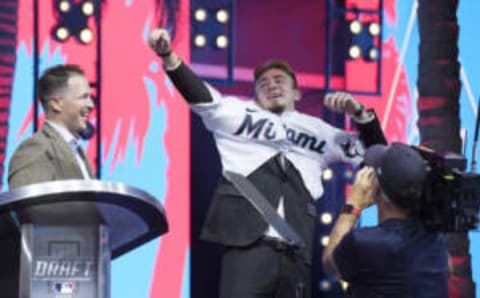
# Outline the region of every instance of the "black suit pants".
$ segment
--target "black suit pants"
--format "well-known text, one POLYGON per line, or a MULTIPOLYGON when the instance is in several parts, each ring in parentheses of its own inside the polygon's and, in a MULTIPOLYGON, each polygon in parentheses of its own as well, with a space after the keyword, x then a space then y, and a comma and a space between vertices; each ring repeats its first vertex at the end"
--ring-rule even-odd
POLYGON ((307 265, 300 256, 290 250, 286 250, 271 244, 262 240, 258 240, 255 244, 244 248, 230 247, 225 250, 222 261, 222 268, 220 286, 220 298, 311 298, 311 277, 310 266, 307 265))

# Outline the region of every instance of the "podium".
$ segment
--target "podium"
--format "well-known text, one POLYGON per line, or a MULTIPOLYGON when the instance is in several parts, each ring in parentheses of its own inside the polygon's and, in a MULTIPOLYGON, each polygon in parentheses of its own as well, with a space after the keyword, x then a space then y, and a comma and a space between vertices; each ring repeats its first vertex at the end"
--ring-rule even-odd
POLYGON ((13 228, 20 232, 19 278, 19 298, 110 298, 110 261, 167 232, 168 226, 163 207, 154 197, 139 189, 120 183, 103 182, 96 180, 64 180, 28 185, 0 194, 0 219, 4 222, 12 222, 13 228))

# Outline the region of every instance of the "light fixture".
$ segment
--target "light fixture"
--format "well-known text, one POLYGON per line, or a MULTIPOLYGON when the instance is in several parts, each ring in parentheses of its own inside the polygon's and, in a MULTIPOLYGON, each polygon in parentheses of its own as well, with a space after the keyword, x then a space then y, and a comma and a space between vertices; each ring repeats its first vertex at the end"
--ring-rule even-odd
POLYGON ((58 10, 59 8, 60 12, 65 13, 69 11, 71 7, 70 2, 66 0, 63 0, 58 3, 58 10))
POLYGON ((349 25, 350 31, 351 33, 357 35, 358 33, 359 35, 362 30, 362 25, 360 21, 358 20, 352 20, 349 25))
POLYGON ((58 40, 63 42, 63 41, 67 40, 70 35, 70 34, 69 30, 65 27, 64 26, 60 26, 55 29, 55 36, 58 40))
POLYGON ((82 12, 85 16, 92 16, 94 13, 94 4, 90 1, 86 1, 82 4, 81 8, 82 12))
POLYGON ((199 48, 205 47, 207 42, 206 36, 202 34, 197 34, 194 38, 194 45, 199 48))
POLYGON ((224 35, 218 35, 216 39, 216 47, 222 49, 226 48, 228 45, 228 38, 224 35))
POLYGON ((210 0, 206 1, 193 1, 190 10, 190 29, 191 60, 194 62, 204 62, 204 57, 209 57, 214 64, 225 65, 225 74, 219 72, 212 75, 208 75, 205 79, 211 83, 225 83, 229 85, 234 83, 233 75, 234 61, 235 56, 233 55, 234 37, 235 29, 233 25, 235 15, 233 11, 235 0, 210 0))
POLYGON ((91 43, 95 37, 94 29, 88 27, 89 19, 90 17, 94 16, 96 8, 94 0, 54 0, 57 19, 57 24, 52 29, 51 33, 54 39, 60 42, 67 42, 70 36, 74 36, 76 41, 85 45, 91 43))
POLYGON ((228 22, 229 18, 229 16, 228 12, 224 9, 221 9, 217 11, 216 16, 216 20, 220 23, 224 24, 228 22))
POLYGON ((194 15, 194 19, 198 22, 202 22, 206 21, 207 17, 207 12, 206 10, 202 8, 199 8, 195 10, 194 15))
POLYGON ((329 291, 331 287, 331 282, 329 280, 325 279, 323 280, 321 280, 319 284, 319 288, 323 291, 329 291))
POLYGON ((328 212, 324 212, 321 216, 320 219, 323 224, 328 225, 332 223, 333 219, 332 214, 328 212))
POLYGON ((379 50, 375 47, 371 47, 368 51, 368 55, 367 60, 371 61, 375 61, 379 59, 379 50))
POLYGON ((348 54, 350 59, 357 59, 361 56, 362 52, 360 46, 356 45, 351 45, 348 51, 348 54))
POLYGON ((328 181, 332 179, 334 174, 331 168, 328 168, 323 171, 322 176, 323 180, 328 181))
POLYGON ((323 236, 321 239, 321 244, 325 247, 328 245, 330 237, 329 239, 329 236, 323 236))
POLYGON ((381 30, 379 23, 375 22, 371 22, 368 26, 368 30, 371 35, 374 36, 378 36, 380 33, 380 28, 381 30))
POLYGON ((93 31, 89 28, 85 28, 80 31, 79 36, 80 41, 85 44, 91 43, 93 40, 94 34, 93 36, 93 31))
POLYGON ((351 169, 347 169, 346 171, 345 169, 344 175, 346 179, 351 179, 353 176, 353 171, 351 169))

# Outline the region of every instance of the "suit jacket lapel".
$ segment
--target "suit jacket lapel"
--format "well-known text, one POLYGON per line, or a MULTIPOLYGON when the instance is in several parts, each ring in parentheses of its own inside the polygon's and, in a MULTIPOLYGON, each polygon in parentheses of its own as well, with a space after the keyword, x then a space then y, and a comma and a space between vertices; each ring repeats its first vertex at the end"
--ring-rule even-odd
MULTIPOLYGON (((52 154, 56 160, 57 165, 60 167, 62 172, 57 174, 63 179, 83 179, 84 177, 82 172, 77 162, 76 158, 69 145, 55 129, 51 127, 47 122, 42 127, 42 133, 48 138, 52 145, 50 149, 52 154)), ((87 160, 87 170, 89 165, 87 160)))

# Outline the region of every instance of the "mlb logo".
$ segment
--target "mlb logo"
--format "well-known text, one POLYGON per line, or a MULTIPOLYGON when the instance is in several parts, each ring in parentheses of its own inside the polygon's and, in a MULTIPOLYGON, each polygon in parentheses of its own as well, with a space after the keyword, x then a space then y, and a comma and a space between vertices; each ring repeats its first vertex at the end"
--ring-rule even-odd
POLYGON ((71 294, 75 291, 74 290, 75 287, 73 282, 59 282, 54 284, 54 289, 56 293, 63 294, 71 294))

